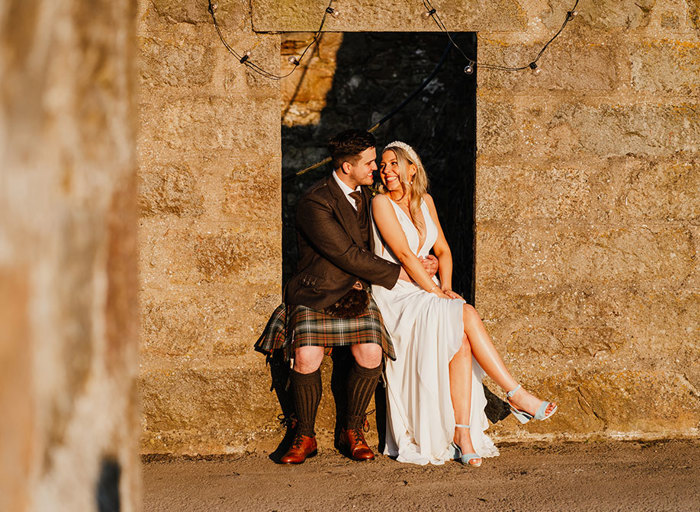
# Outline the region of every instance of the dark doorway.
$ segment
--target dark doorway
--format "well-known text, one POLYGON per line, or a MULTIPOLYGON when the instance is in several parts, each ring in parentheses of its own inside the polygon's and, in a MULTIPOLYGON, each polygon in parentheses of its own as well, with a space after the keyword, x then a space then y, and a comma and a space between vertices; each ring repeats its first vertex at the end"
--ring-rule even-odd
MULTIPOLYGON (((449 41, 443 33, 325 33, 312 55, 283 87, 282 138, 283 172, 286 177, 327 157, 325 145, 329 137, 347 128, 369 128, 416 90, 440 60, 449 41)), ((422 158, 430 180, 430 192, 434 197, 442 225, 453 254, 454 266, 453 289, 473 303, 474 230, 473 220, 476 144, 476 76, 464 74, 465 59, 452 47, 434 80, 408 105, 376 131, 379 152, 384 145, 394 140, 401 140, 413 146, 422 158)), ((302 192, 331 171, 327 165, 298 177, 283 180, 283 271, 285 284, 296 268, 296 240, 294 226, 294 208, 302 192)), ((306 33, 283 35, 282 57, 298 55, 314 35, 306 33)), ((476 58, 476 36, 473 32, 452 35, 468 56, 476 58)))

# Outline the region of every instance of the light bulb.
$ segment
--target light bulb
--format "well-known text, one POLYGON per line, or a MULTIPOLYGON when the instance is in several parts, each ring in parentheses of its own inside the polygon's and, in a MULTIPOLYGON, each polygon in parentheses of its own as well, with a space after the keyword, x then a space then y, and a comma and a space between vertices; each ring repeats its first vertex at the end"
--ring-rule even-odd
POLYGON ((534 74, 540 74, 541 70, 537 65, 536 62, 532 62, 529 64, 529 68, 533 71, 534 74))
POLYGON ((430 17, 436 13, 436 11, 435 9, 431 9, 431 10, 424 12, 423 15, 426 19, 430 17))
POLYGON ((326 12, 330 14, 334 17, 337 18, 340 14, 340 12, 338 10, 331 7, 326 8, 326 12))
POLYGON ((473 74, 474 70, 473 64, 471 61, 466 67, 465 65, 464 72, 465 74, 469 75, 473 74))
POLYGON ((291 56, 288 58, 288 62, 291 64, 295 65, 295 66, 299 64, 299 62, 296 56, 291 56))

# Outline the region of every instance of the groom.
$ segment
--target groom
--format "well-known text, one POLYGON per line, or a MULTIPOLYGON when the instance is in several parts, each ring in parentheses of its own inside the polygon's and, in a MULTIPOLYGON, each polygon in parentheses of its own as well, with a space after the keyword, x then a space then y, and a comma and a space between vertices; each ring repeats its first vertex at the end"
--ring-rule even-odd
MULTIPOLYGON (((334 170, 330 176, 314 185, 299 201, 296 215, 299 255, 298 269, 287 285, 285 296, 286 307, 278 308, 256 347, 268 353, 283 343, 293 361, 290 382, 298 423, 295 437, 289 450, 281 459, 281 463, 298 464, 317 453, 314 426, 322 391, 320 367, 326 347, 349 346, 354 360, 347 382, 347 421, 339 436, 339 448, 354 460, 370 460, 375 456, 367 444, 362 431, 366 409, 373 395, 380 375, 383 354, 395 360, 393 345, 383 325, 379 310, 369 294, 370 284, 393 288, 399 278, 409 279, 402 267, 375 255, 369 206, 372 196, 367 186, 373 184, 373 174, 377 169, 374 136, 365 131, 347 130, 332 138, 328 145, 334 170), (286 323, 285 328, 273 333, 275 315, 286 323)), ((425 260, 424 265, 431 275, 436 272, 437 262, 433 259, 425 260)))

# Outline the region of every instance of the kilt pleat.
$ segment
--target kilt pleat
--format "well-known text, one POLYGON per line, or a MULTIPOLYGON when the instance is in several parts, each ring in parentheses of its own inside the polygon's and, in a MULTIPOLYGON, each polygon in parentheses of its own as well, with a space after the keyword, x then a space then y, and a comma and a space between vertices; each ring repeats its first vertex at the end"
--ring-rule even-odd
POLYGON ((321 346, 330 348, 365 343, 375 343, 381 346, 384 354, 392 360, 396 358, 393 345, 390 337, 384 326, 380 312, 374 300, 371 300, 366 312, 354 318, 336 318, 317 310, 300 305, 279 305, 272 314, 262 334, 255 344, 255 350, 270 355, 274 350, 283 349, 288 359, 297 346, 321 346))

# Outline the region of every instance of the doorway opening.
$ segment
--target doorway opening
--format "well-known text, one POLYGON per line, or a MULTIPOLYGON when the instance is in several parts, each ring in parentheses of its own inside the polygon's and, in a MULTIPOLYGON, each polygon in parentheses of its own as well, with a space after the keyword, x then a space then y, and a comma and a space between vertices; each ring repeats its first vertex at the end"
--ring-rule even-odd
MULTIPOLYGON (((283 176, 289 176, 327 157, 326 142, 331 136, 347 128, 368 129, 418 88, 439 62, 449 42, 443 33, 382 33, 324 33, 308 58, 291 77, 282 82, 282 160, 283 176)), ((476 74, 464 74, 465 61, 453 47, 435 77, 420 94, 377 130, 378 152, 391 141, 401 140, 413 146, 425 165, 439 217, 453 256, 453 289, 474 304, 474 205, 476 142, 476 74)), ((297 254, 294 214, 297 201, 311 185, 332 171, 327 165, 297 177, 283 180, 282 197, 283 225, 283 280, 284 284, 296 270, 297 254)), ((281 59, 284 73, 290 57, 297 56, 313 37, 313 33, 285 33, 282 39, 281 59)), ((452 35, 469 56, 476 57, 476 33, 457 33, 452 35)))

